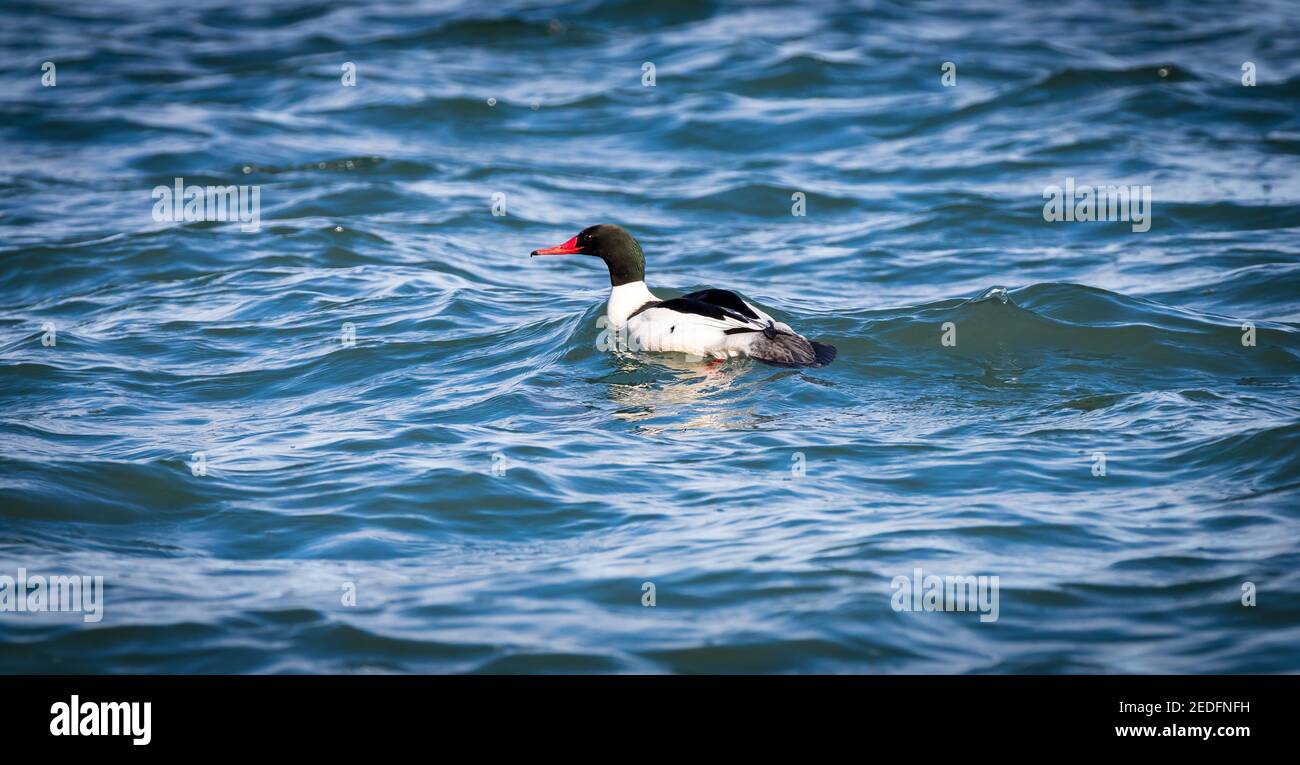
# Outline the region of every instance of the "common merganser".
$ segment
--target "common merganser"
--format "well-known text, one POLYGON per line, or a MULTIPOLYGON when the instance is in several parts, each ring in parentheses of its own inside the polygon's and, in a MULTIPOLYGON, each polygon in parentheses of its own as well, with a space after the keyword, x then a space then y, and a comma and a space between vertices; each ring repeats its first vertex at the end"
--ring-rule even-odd
POLYGON ((644 280, 644 254, 638 242, 623 228, 608 223, 588 227, 561 245, 533 251, 530 256, 580 254, 601 258, 608 268, 611 287, 606 313, 610 328, 625 334, 629 348, 654 352, 678 352, 717 360, 745 355, 777 366, 820 367, 830 363, 836 356, 835 346, 807 340, 785 323, 779 322, 729 290, 707 289, 662 301, 649 291, 644 280))

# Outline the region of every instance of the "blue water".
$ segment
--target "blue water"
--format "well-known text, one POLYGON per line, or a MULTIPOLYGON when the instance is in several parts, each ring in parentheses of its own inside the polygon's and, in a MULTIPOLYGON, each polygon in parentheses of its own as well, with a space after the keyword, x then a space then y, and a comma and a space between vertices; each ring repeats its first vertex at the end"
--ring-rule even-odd
POLYGON ((616 2, 431 4, 50 2, 0 9, 0 574, 104 576, 102 621, 72 613, 0 612, 0 672, 1292 672, 1300 665, 1300 12, 1295 3, 862 3, 616 2), (600 221, 626 226, 646 248, 650 286, 666 296, 710 286, 733 289, 807 335, 839 346, 839 360, 825 369, 787 370, 737 359, 718 366, 598 350, 608 279, 592 259, 526 257, 600 221), (185 183, 260 185, 261 225, 155 222, 153 187, 185 183), (1044 221, 1043 189, 1066 182, 1151 186, 1151 224, 1044 221), (918 569, 938 576, 998 576, 999 614, 895 611, 893 581, 918 569), (42 86, 42 62, 56 64, 56 85, 42 86), (342 85, 344 61, 356 64, 356 86, 342 85), (1245 61, 1256 64, 1257 85, 1241 84, 1245 61), (956 64, 956 85, 942 85, 944 61, 956 64))

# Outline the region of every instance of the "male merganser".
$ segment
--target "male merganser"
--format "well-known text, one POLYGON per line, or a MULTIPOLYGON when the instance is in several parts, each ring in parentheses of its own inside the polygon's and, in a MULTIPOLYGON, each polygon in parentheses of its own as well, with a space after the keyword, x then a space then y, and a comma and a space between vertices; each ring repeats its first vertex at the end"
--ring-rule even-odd
POLYGON ((719 289, 706 289, 663 301, 649 291, 644 280, 644 254, 638 242, 618 225, 602 224, 589 227, 559 246, 532 251, 531 256, 577 254, 599 257, 605 262, 610 276, 611 290, 606 313, 610 327, 626 335, 630 349, 657 352, 679 352, 718 360, 743 355, 779 366, 820 367, 832 362, 837 350, 831 345, 810 341, 741 298, 735 292, 719 289))

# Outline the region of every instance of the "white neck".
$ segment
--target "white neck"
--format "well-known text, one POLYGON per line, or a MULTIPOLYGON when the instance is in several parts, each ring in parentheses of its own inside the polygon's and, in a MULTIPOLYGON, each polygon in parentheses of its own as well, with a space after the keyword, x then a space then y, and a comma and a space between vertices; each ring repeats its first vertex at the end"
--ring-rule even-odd
POLYGON ((658 300, 648 289, 644 281, 636 281, 612 287, 607 306, 607 317, 610 324, 614 326, 620 326, 626 323, 630 315, 646 303, 658 300))

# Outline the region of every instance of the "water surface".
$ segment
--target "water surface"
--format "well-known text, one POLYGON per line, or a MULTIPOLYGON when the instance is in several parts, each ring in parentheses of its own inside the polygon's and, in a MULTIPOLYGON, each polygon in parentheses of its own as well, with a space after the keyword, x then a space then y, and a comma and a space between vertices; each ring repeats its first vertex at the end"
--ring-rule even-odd
POLYGON ((0 672, 1293 672, 1300 657, 1300 18, 1294 3, 558 3, 341 4, 295 0, 269 3, 34 2, 0 12, 0 571, 104 576, 103 621, 66 614, 0 613, 0 672), (708 286, 731 288, 809 335, 838 345, 839 359, 826 369, 788 370, 737 360, 713 369, 675 357, 639 357, 598 350, 607 278, 595 261, 526 258, 598 221, 623 224, 646 248, 651 286, 666 296, 708 286), (174 180, 261 186, 261 225, 154 222, 151 188, 174 180), (1042 190, 1066 181, 1152 186, 1152 227, 1044 221, 1042 190), (891 581, 918 568, 937 575, 999 576, 1000 614, 894 612, 891 581), (41 86, 41 62, 57 64, 57 86, 41 86), (956 63, 956 87, 941 85, 943 62, 956 63), (343 63, 356 64, 357 86, 341 85, 343 63), (1257 65, 1257 85, 1241 85, 1245 61, 1257 65))

